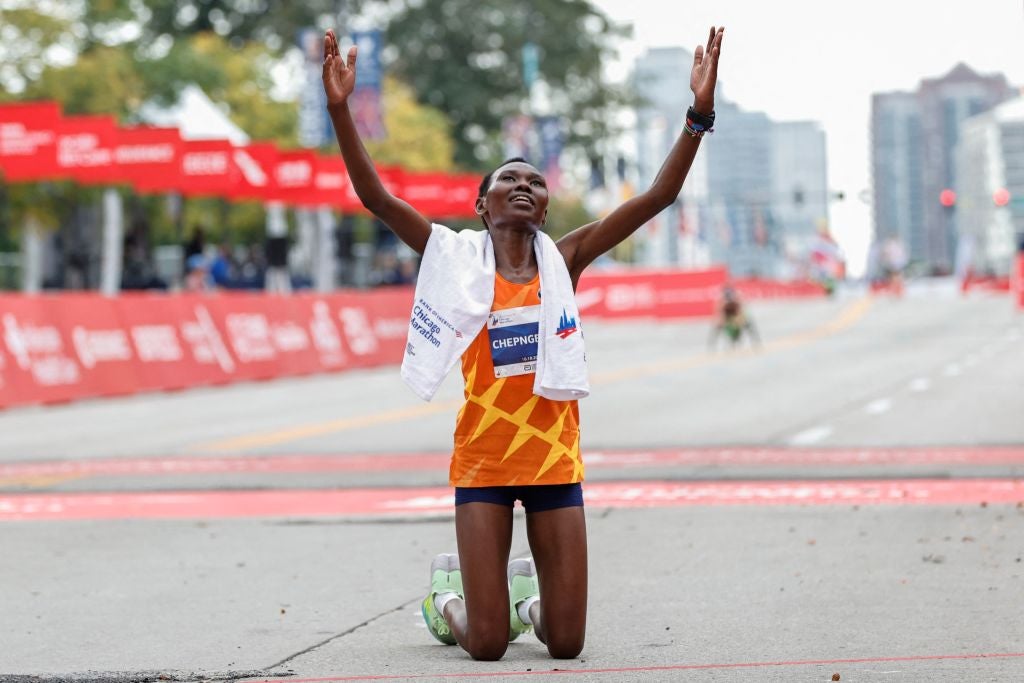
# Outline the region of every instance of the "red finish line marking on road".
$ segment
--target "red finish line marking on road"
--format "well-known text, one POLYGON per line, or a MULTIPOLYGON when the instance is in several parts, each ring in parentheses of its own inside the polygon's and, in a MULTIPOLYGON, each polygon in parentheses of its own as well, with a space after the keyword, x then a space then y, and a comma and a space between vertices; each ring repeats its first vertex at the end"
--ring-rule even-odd
POLYGON ((818 666, 835 666, 847 664, 915 663, 932 661, 1024 658, 1024 653, 989 653, 981 654, 930 655, 808 660, 666 665, 656 666, 589 668, 562 668, 533 671, 467 672, 396 675, 362 675, 308 678, 290 678, 278 679, 272 678, 254 679, 262 683, 339 683, 347 681, 367 681, 454 678, 483 678, 500 677, 586 675, 598 674, 629 673, 752 668, 818 666))
MULTIPOLYGON (((447 469, 450 457, 448 453, 385 453, 381 454, 342 454, 220 457, 192 456, 37 462, 20 462, 0 464, 0 478, 49 477, 146 476, 233 473, 379 472, 447 469)), ((601 469, 671 466, 768 466, 791 465, 823 466, 836 465, 1024 465, 1024 447, 811 449, 789 448, 720 448, 638 450, 597 450, 584 452, 584 460, 588 468, 601 469)))
MULTIPOLYGON (((431 488, 324 490, 194 491, 137 493, 110 493, 28 494, 0 496, 0 521, 115 519, 177 519, 267 517, 272 518, 336 517, 348 518, 417 517, 451 513, 454 502, 451 488, 431 488)), ((592 507, 637 508, 673 507, 696 505, 746 505, 915 504, 938 505, 992 503, 1009 504, 1024 502, 1024 481, 999 479, 915 479, 907 480, 885 480, 700 482, 686 483, 664 482, 591 483, 585 486, 585 501, 592 507)))

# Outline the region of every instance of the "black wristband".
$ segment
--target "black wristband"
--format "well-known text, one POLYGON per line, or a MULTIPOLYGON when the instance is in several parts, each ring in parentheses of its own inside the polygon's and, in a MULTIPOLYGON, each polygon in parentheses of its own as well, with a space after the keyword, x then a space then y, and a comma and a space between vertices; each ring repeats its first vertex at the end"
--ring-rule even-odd
POLYGON ((708 115, 700 113, 690 106, 687 111, 687 120, 696 130, 709 131, 714 127, 715 115, 714 110, 708 115))

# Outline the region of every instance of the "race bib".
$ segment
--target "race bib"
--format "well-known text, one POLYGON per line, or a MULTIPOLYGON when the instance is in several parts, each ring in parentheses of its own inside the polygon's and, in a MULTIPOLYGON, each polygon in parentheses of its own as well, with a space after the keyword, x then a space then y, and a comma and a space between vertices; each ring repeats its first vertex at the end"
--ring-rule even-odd
POLYGON ((540 305, 535 305, 494 311, 489 314, 487 325, 495 376, 499 378, 534 373, 536 369, 539 329, 540 305))

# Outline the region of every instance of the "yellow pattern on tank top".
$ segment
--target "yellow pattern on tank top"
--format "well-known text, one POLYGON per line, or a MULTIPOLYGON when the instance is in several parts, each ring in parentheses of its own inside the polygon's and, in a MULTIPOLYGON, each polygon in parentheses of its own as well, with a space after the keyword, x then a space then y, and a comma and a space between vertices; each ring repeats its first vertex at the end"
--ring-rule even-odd
MULTIPOLYGON (((495 379, 488 330, 485 325, 463 357, 466 401, 457 418, 456 445, 451 468, 451 484, 458 486, 486 486, 575 483, 583 480, 584 468, 579 449, 578 407, 575 401, 557 402, 532 394, 533 373, 495 379), (505 439, 509 442, 502 447, 494 447, 505 439)), ((539 283, 536 278, 528 284, 511 283, 498 276, 496 280, 494 311, 539 304, 539 283)))

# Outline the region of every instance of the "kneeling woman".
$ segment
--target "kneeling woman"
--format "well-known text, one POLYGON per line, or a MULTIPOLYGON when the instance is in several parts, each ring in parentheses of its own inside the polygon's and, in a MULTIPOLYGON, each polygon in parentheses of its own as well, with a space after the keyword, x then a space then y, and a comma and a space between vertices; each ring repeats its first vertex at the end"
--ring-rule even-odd
POLYGON ((453 363, 461 359, 466 401, 458 416, 449 482, 455 487, 457 554, 438 555, 431 564, 431 587, 421 607, 429 630, 441 643, 461 645, 474 659, 498 660, 510 641, 532 629, 554 658, 575 658, 583 649, 587 606, 587 543, 581 483, 584 471, 580 453, 577 399, 588 394, 582 338, 573 292, 584 269, 676 200, 704 133, 713 127, 714 92, 723 30, 712 28, 705 46, 697 46, 690 78, 695 104, 688 110, 683 130, 650 188, 595 222, 577 228, 555 243, 543 232, 549 199, 544 176, 524 159, 509 159, 482 180, 475 208, 487 230, 456 232, 432 223, 384 188, 359 138, 347 102, 356 81, 356 47, 343 59, 333 32, 326 33, 323 78, 328 107, 352 183, 362 203, 423 258, 402 375, 419 395, 429 398, 453 363), (514 503, 518 499, 525 507, 531 558, 509 560, 514 503))

